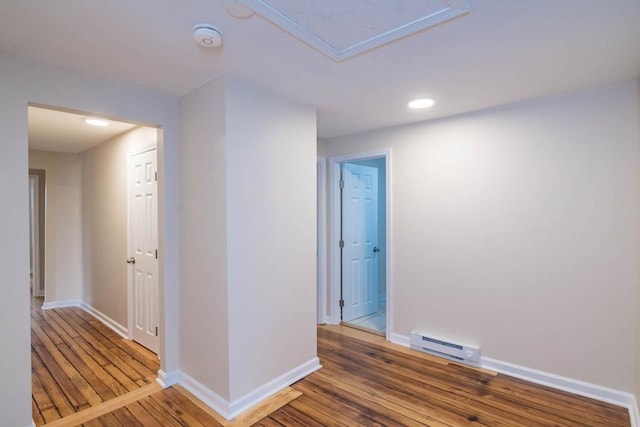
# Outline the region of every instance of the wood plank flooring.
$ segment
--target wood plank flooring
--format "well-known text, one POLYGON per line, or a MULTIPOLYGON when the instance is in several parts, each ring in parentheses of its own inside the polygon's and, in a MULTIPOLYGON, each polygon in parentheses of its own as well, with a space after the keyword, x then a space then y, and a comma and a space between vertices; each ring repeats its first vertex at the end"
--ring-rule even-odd
POLYGON ((388 343, 383 338, 344 327, 323 326, 318 329, 318 354, 324 368, 291 386, 304 394, 255 425, 264 427, 283 426, 501 426, 509 427, 526 426, 609 426, 631 426, 628 411, 624 408, 540 386, 489 371, 479 370, 426 355, 388 343))
POLYGON ((97 405, 140 388, 155 381, 159 367, 159 362, 155 354, 134 342, 122 338, 88 313, 79 308, 72 307, 42 311, 40 299, 33 298, 31 308, 32 411, 36 425, 42 425, 97 405))
POLYGON ((630 427, 629 412, 624 408, 540 386, 492 372, 453 363, 386 342, 384 338, 342 326, 323 326, 318 328, 318 352, 323 368, 293 385, 279 396, 231 422, 224 420, 181 387, 172 387, 159 391, 140 392, 140 397, 125 394, 152 381, 158 368, 155 355, 118 337, 82 310, 70 309, 49 310, 43 314, 36 309, 33 318, 33 398, 34 418, 38 425, 54 421, 54 425, 115 426, 196 426, 229 427, 254 425, 260 427, 305 426, 429 426, 437 427, 474 426, 518 427, 553 426, 630 427), (117 396, 124 402, 120 405, 100 403, 117 396), (66 420, 60 418, 89 407, 93 408, 66 420))

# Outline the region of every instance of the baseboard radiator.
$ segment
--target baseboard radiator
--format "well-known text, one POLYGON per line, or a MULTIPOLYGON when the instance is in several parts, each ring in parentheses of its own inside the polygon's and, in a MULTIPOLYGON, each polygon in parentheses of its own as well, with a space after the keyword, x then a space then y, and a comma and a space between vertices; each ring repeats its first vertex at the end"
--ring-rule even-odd
POLYGON ((412 331, 410 335, 410 348, 458 362, 469 364, 475 366, 479 366, 480 360, 480 348, 476 346, 472 346, 446 341, 440 338, 429 336, 417 331, 412 331))

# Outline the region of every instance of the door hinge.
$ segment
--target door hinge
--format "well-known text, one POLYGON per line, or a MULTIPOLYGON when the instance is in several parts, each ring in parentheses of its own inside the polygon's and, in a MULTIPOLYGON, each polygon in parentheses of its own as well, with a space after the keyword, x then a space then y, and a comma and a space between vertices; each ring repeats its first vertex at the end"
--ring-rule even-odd
POLYGON ((340 299, 339 302, 339 307, 342 308, 343 308, 345 303, 344 304, 344 299, 340 299))
POLYGON ((340 179, 339 184, 339 188, 343 189, 344 187, 344 180, 342 179, 340 179))
POLYGON ((158 249, 155 249, 155 259, 158 259, 158 249))
POLYGON ((155 330, 155 335, 157 338, 158 334, 158 328, 156 325, 155 330))
POLYGON ((155 181, 158 181, 158 173, 159 172, 155 171, 155 181))
POLYGON ((344 248, 344 240, 340 240, 339 243, 339 248, 344 248))

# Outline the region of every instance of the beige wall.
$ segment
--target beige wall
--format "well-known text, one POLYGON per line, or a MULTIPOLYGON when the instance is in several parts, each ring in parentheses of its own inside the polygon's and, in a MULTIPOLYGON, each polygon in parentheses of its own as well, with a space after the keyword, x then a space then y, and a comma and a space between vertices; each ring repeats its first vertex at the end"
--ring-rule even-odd
POLYGON ((161 368, 167 372, 178 371, 177 311, 178 289, 177 283, 178 265, 178 161, 179 157, 178 146, 177 101, 174 97, 143 90, 137 87, 122 85, 1 52, 0 57, 0 193, 3 197, 0 212, 0 300, 0 408, 0 418, 3 424, 19 427, 31 425, 31 372, 30 367, 28 213, 28 192, 27 105, 31 102, 103 114, 144 123, 158 124, 163 127, 162 137, 159 143, 160 186, 160 226, 163 231, 160 244, 162 293, 161 298, 165 314, 161 319, 162 325, 168 332, 161 337, 161 368))
POLYGON ((316 357, 316 118, 314 108, 288 101, 236 80, 228 80, 227 85, 227 242, 228 252, 230 371, 232 380, 230 394, 233 401, 316 357))
POLYGON ((181 115, 182 209, 180 330, 182 370, 229 403, 231 411, 254 398, 242 399, 273 380, 314 359, 316 355, 315 326, 315 192, 308 190, 315 188, 316 130, 314 109, 285 100, 230 78, 224 78, 205 84, 180 100, 181 115))
POLYGON ((45 289, 45 303, 51 303, 82 299, 82 261, 83 257, 81 235, 81 163, 79 154, 58 153, 32 150, 29 153, 29 169, 44 169, 46 175, 45 202, 45 267, 44 271, 45 289))
POLYGON ((0 212, 0 308, 0 417, 8 426, 25 427, 32 425, 31 404, 29 285, 28 200, 27 104, 9 92, 14 83, 12 72, 6 72, 4 58, 0 58, 0 193, 3 202, 0 212))
MULTIPOLYGON (((640 281, 637 282, 638 288, 637 292, 638 298, 636 313, 638 313, 637 318, 637 345, 636 354, 637 358, 636 365, 636 399, 638 407, 640 408, 640 281)), ((638 84, 638 122, 640 127, 640 77, 637 82, 638 84)), ((638 139, 638 143, 640 146, 640 135, 638 139)))
POLYGON ((126 328, 128 323, 127 314, 128 265, 124 262, 128 256, 127 239, 127 228, 128 184, 127 179, 129 154, 156 145, 157 129, 148 127, 139 127, 81 153, 80 157, 82 166, 82 229, 83 251, 83 301, 126 328))
POLYGON ((432 122, 394 128, 324 142, 324 154, 332 156, 392 148, 393 246, 393 333, 405 336, 413 329, 464 342, 480 344, 484 356, 628 392, 635 393, 638 370, 635 353, 638 318, 637 290, 640 279, 640 154, 638 122, 637 82, 633 81, 552 98, 548 98, 432 122))
POLYGON ((182 371, 193 377, 223 398, 229 401, 228 285, 227 280, 225 142, 225 91, 223 79, 218 79, 195 90, 180 100, 181 143, 181 193, 184 201, 181 212, 181 253, 180 340, 181 345, 180 358, 182 371))

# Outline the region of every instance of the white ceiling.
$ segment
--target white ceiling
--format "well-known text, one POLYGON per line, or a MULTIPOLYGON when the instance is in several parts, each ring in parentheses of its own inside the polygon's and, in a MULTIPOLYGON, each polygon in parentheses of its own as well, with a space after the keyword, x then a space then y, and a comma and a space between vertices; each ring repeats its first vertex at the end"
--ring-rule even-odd
POLYGON ((29 149, 71 153, 78 153, 90 148, 138 126, 134 124, 121 122, 99 117, 108 122, 108 126, 104 127, 91 126, 85 123, 84 118, 96 118, 93 116, 73 113, 44 108, 29 106, 28 113, 29 149))
MULTIPOLYGON (((109 79, 120 80, 179 96, 223 74, 235 74, 291 98, 318 108, 319 136, 329 137, 400 124, 441 117, 610 82, 634 79, 640 75, 640 0, 513 0, 471 0, 471 13, 339 62, 335 61, 258 15, 243 19, 235 18, 226 12, 222 0, 101 1, 77 0, 1 0, 0 5, 0 49, 109 79), (224 32, 223 48, 211 51, 194 45, 191 28, 202 21, 213 24, 224 32), (428 96, 436 99, 437 105, 428 111, 408 111, 406 101, 416 96, 428 96)), ((419 0, 326 0, 317 2, 317 7, 330 9, 348 2, 359 7, 359 13, 375 17, 393 13, 394 8, 409 6, 419 0)), ((332 26, 331 19, 314 24, 332 26)))

